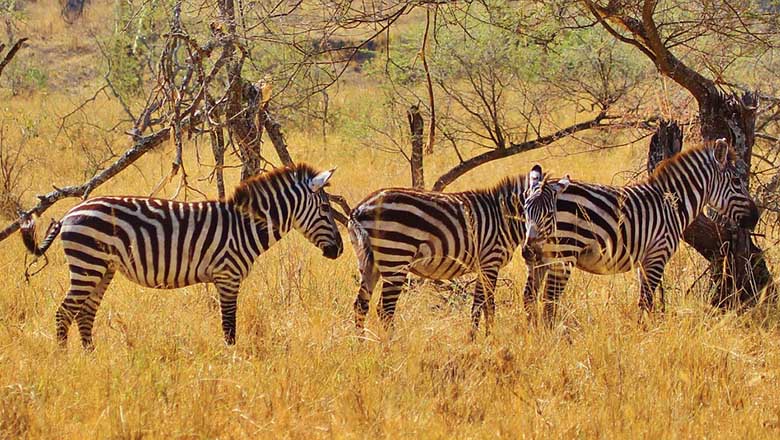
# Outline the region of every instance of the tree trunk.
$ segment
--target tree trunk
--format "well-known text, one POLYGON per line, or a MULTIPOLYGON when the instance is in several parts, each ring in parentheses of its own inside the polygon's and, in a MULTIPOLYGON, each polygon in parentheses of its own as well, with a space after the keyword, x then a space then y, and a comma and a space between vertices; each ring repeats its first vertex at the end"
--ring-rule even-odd
MULTIPOLYGON (((713 304, 721 307, 753 304, 758 301, 762 291, 770 286, 772 279, 761 249, 757 247, 753 241, 750 231, 743 228, 729 227, 716 223, 701 215, 692 228, 686 231, 686 240, 697 244, 700 252, 709 254, 712 267, 711 276, 715 292, 712 300, 713 304)), ((734 148, 738 156, 737 167, 745 182, 749 185, 749 173, 751 166, 752 150, 755 139, 755 124, 758 98, 756 93, 746 93, 741 96, 710 93, 706 99, 700 101, 701 134, 706 143, 719 138, 726 138, 734 148)))
POLYGON ((263 107, 260 117, 262 118, 262 123, 268 136, 272 143, 282 164, 286 166, 291 166, 294 162, 289 152, 287 144, 281 129, 281 125, 277 120, 272 117, 267 108, 268 103, 266 102, 263 107))
POLYGON ((412 105, 407 112, 411 135, 411 139, 412 149, 410 158, 412 187, 419 189, 425 189, 423 163, 423 133, 424 125, 423 120, 417 105, 412 105))
POLYGON ((240 61, 228 68, 230 85, 229 99, 226 107, 227 127, 234 141, 238 144, 242 165, 241 177, 242 181, 257 174, 262 171, 261 140, 261 127, 256 123, 260 93, 258 89, 240 76, 240 61))

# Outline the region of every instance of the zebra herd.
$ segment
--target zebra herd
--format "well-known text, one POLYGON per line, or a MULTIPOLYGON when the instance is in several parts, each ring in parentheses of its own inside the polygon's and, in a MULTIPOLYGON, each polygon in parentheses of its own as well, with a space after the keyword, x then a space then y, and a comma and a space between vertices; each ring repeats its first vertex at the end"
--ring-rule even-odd
MULTIPOLYGON (((560 179, 548 179, 538 164, 527 174, 506 178, 492 188, 455 193, 443 193, 401 188, 382 189, 368 196, 351 211, 347 228, 358 260, 360 284, 354 306, 356 329, 362 333, 374 286, 382 281, 377 313, 387 330, 391 331, 395 308, 409 273, 432 279, 451 279, 470 272, 478 275, 472 307, 470 336, 474 339, 482 314, 489 333, 495 310, 494 291, 499 270, 507 264, 520 245, 529 271, 523 298, 527 310, 533 317, 539 289, 544 287, 544 316, 550 320, 573 267, 600 275, 637 270, 641 288, 639 307, 649 311, 653 306, 653 296, 667 262, 677 248, 684 229, 708 206, 723 218, 751 228, 758 222, 758 210, 736 172, 732 149, 722 140, 712 145, 697 147, 664 162, 646 182, 620 188, 560 179)), ((242 182, 227 201, 184 202, 140 197, 100 197, 81 202, 55 223, 39 246, 32 219, 20 221, 23 243, 32 254, 42 256, 60 233, 70 273, 70 287, 56 314, 57 341, 65 346, 69 326, 76 320, 84 348, 91 349, 94 318, 105 291, 117 270, 139 285, 167 289, 212 282, 218 289, 225 343, 235 344, 237 298, 240 285, 257 257, 294 228, 331 259, 338 258, 344 250, 325 189, 334 170, 319 173, 305 163, 265 173, 242 182)))

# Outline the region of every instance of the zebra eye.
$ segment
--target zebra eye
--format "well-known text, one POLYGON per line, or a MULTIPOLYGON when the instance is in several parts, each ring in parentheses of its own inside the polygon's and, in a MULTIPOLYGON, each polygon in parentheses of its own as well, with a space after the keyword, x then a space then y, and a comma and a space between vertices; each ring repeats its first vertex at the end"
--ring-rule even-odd
POLYGON ((736 176, 731 178, 731 183, 736 186, 740 186, 742 184, 742 180, 738 177, 737 178, 736 176))

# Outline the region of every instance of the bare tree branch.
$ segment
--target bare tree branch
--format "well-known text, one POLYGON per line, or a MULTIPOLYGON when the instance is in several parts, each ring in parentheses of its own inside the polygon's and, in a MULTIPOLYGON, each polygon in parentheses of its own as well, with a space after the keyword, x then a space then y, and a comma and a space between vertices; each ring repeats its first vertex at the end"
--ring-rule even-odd
POLYGON ((4 58, 0 62, 0 76, 4 69, 10 62, 21 48, 24 43, 29 39, 25 37, 18 40, 16 42, 6 54, 4 58))

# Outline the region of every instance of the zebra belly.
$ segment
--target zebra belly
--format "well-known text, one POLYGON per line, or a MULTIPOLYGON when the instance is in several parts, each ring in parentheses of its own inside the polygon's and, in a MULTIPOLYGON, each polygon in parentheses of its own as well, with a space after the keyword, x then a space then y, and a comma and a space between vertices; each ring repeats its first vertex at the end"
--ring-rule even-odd
POLYGON ((169 259, 159 258, 155 255, 140 251, 138 244, 127 246, 123 243, 119 236, 106 234, 89 227, 78 224, 66 224, 62 231, 63 245, 69 264, 75 268, 104 271, 109 268, 117 270, 133 283, 147 287, 163 289, 172 289, 210 281, 209 265, 197 264, 191 261, 187 251, 178 260, 178 271, 169 259))
POLYGON ((418 276, 431 279, 450 279, 475 271, 471 266, 462 264, 456 260, 445 258, 428 257, 415 260, 408 268, 410 272, 418 276))
POLYGON ((200 263, 193 261, 185 255, 177 260, 175 265, 171 260, 164 260, 161 265, 156 265, 152 271, 148 266, 145 271, 133 261, 127 262, 120 258, 117 265, 120 272, 131 281, 142 286, 159 289, 173 289, 206 282, 212 282, 211 265, 200 263))
POLYGON ((620 261, 619 256, 614 253, 604 251, 603 249, 596 247, 591 247, 580 253, 577 258, 576 263, 576 267, 587 272, 600 275, 622 273, 631 270, 632 266, 629 261, 620 261))

